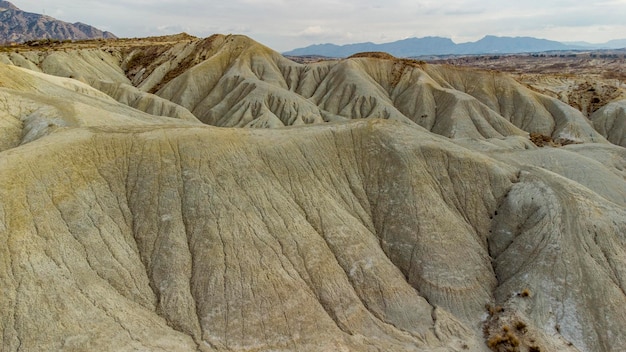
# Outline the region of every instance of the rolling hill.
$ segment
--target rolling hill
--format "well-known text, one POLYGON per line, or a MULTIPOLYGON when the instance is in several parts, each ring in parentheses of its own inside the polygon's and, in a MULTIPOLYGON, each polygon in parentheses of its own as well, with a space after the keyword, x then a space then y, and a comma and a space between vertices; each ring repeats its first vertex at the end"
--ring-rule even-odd
POLYGON ((534 91, 504 73, 438 65, 373 53, 337 60, 301 65, 244 36, 223 35, 201 38, 179 36, 73 44, 46 50, 23 47, 0 54, 0 340, 3 350, 317 351, 322 350, 367 351, 620 351, 626 349, 626 221, 626 148, 618 145, 626 132, 621 105, 606 106, 603 118, 587 119, 581 112, 556 99, 534 91))

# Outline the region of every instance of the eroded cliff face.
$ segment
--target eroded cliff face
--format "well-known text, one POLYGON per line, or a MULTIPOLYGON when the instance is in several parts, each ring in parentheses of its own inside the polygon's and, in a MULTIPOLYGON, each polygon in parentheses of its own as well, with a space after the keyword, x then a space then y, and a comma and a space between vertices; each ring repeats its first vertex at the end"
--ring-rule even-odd
POLYGON ((308 65, 294 64, 245 37, 217 37, 176 43, 181 51, 158 50, 141 79, 124 75, 131 54, 90 48, 81 53, 58 70, 80 80, 47 75, 45 62, 56 54, 20 54, 33 70, 0 64, 0 344, 4 350, 66 350, 263 351, 267 350, 434 351, 540 350, 545 351, 620 351, 626 348, 626 244, 626 148, 614 145, 611 133, 595 129, 578 111, 522 87, 504 75, 392 59, 359 58, 308 65), (527 138, 530 131, 580 143, 539 148, 527 138), (180 75, 161 68, 167 51, 179 60, 180 75), (303 124, 299 126, 265 129, 214 127, 206 125, 272 127, 303 124))

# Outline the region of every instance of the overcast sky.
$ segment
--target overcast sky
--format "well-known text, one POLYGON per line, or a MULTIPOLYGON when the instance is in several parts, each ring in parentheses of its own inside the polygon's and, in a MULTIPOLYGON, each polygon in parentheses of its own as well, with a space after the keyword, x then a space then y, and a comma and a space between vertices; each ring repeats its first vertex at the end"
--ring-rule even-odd
POLYGON ((69 22, 83 22, 111 32, 120 37, 138 37, 186 32, 199 37, 205 37, 215 33, 230 34, 244 34, 280 52, 312 44, 327 43, 343 44, 369 41, 377 43, 388 42, 411 37, 440 36, 450 38, 457 43, 477 40, 486 35, 509 36, 530 36, 561 41, 584 41, 599 43, 614 39, 626 38, 626 0, 608 0, 604 1, 580 0, 388 0, 384 1, 364 0, 227 0, 223 1, 201 0, 111 0, 107 1, 41 0, 9 0, 24 11, 42 13, 69 22))

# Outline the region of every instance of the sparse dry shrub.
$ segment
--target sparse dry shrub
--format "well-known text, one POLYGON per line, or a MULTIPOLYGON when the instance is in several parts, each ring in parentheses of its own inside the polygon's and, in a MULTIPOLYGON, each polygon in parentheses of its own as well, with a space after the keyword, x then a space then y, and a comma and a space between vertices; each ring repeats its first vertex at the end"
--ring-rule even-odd
POLYGON ((563 138, 559 138, 554 142, 559 146, 563 146, 571 144, 580 144, 581 142, 568 139, 563 138))
POLYGON ((501 334, 496 334, 490 338, 487 342, 488 347, 493 350, 496 350, 500 344, 504 344, 507 340, 505 336, 501 334))
POLYGON ((531 346, 535 346, 533 339, 527 340, 524 337, 527 332, 527 325, 523 321, 516 319, 510 322, 510 324, 505 324, 500 327, 497 327, 493 325, 497 320, 492 317, 491 323, 487 323, 483 328, 483 332, 486 339, 487 346, 493 351, 498 352, 509 352, 524 351, 531 346))
POLYGON ((550 136, 544 135, 539 133, 531 132, 529 138, 536 146, 541 147, 547 146, 558 147, 567 145, 572 144, 579 144, 580 142, 564 138, 559 138, 555 140, 550 136))
POLYGON ((545 145, 549 145, 554 142, 553 141, 551 137, 549 136, 538 133, 530 133, 530 139, 535 145, 539 147, 544 147, 545 145))
POLYGON ((126 64, 128 68, 132 68, 138 66, 142 62, 145 55, 142 51, 138 51, 128 60, 127 64, 126 64))
POLYGON ((512 352, 519 351, 520 341, 518 337, 510 331, 505 333, 499 333, 494 335, 487 340, 487 346, 492 350, 498 352, 503 351, 512 352))
POLYGON ((512 332, 508 332, 506 335, 508 342, 511 346, 515 347, 519 347, 520 343, 520 341, 518 337, 514 334, 512 332))

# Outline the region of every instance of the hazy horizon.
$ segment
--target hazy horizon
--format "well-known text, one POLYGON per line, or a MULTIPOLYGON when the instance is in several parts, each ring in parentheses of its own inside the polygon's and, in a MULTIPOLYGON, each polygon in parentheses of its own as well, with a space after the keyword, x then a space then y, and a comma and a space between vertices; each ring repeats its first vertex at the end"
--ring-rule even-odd
POLYGON ((583 3, 575 1, 529 1, 522 3, 512 3, 490 0, 473 0, 415 1, 395 0, 382 2, 369 0, 353 1, 324 0, 315 2, 276 0, 234 0, 227 2, 190 0, 136 1, 132 3, 121 1, 16 0, 11 2, 24 11, 45 14, 67 22, 82 22, 113 33, 121 37, 139 37, 172 34, 183 32, 202 37, 217 33, 244 34, 278 51, 286 51, 314 44, 332 43, 339 45, 364 42, 384 43, 414 37, 436 36, 450 38, 456 43, 476 41, 487 35, 504 36, 526 36, 565 42, 603 43, 611 40, 626 38, 626 26, 623 22, 623 16, 626 12, 626 0, 590 1, 583 3))

